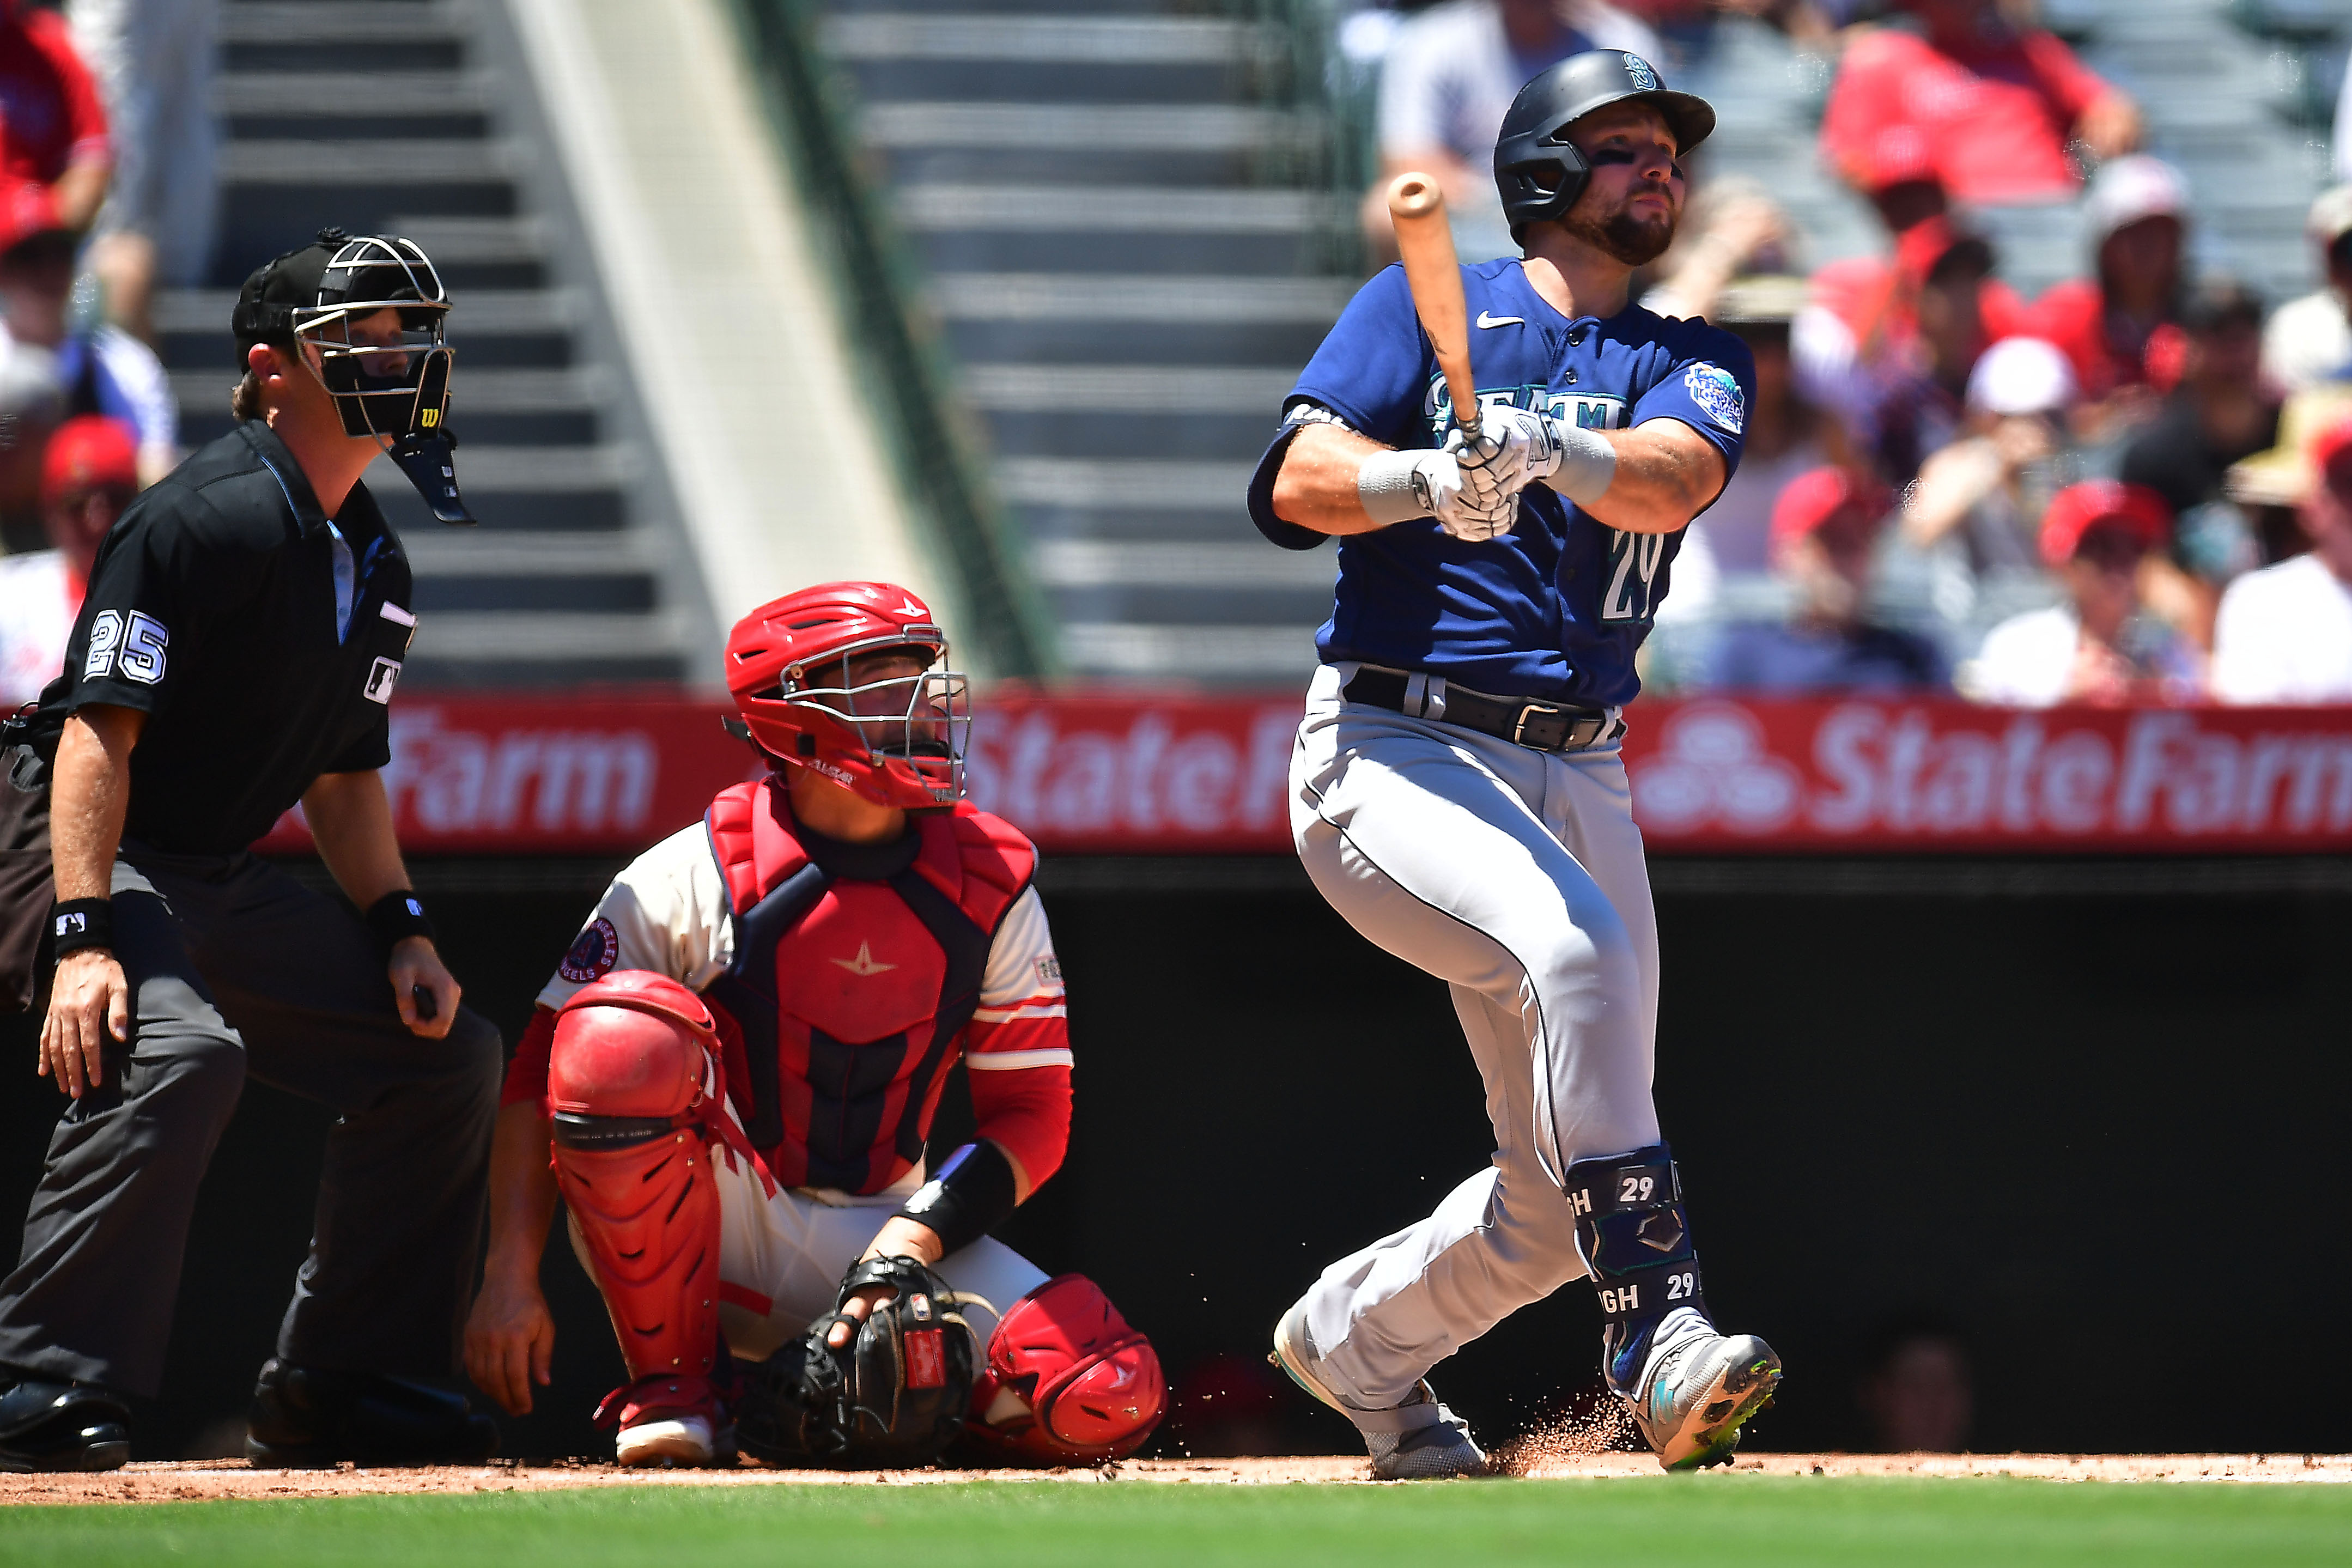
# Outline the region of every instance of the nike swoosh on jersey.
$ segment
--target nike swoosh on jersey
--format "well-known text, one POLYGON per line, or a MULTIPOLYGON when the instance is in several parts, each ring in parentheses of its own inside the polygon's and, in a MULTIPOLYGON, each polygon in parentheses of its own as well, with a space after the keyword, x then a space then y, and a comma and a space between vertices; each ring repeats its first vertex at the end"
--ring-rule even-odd
POLYGON ((1476 320, 1476 325, 1482 329, 1489 329, 1508 324, 1525 324, 1525 319, 1518 317, 1496 317, 1482 310, 1476 320))

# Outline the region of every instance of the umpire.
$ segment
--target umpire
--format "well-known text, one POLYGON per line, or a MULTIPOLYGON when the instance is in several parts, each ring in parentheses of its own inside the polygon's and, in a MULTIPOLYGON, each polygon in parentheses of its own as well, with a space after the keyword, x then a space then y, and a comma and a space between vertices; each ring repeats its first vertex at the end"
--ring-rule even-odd
POLYGON ((411 242, 326 232, 248 279, 232 321, 245 374, 232 402, 239 424, 138 499, 103 542, 59 678, 15 731, 0 805, 20 855, 46 811, 56 900, 37 953, 26 940, 19 984, 55 956, 38 1064, 69 1096, 25 1225, 21 1260, 0 1286, 0 1469, 108 1469, 128 1458, 131 1415, 121 1396, 156 1394, 198 1182, 250 1076, 333 1109, 310 1247, 250 1410, 247 1454, 257 1466, 480 1459, 495 1449, 496 1427, 460 1399, 415 1380, 451 1374, 484 1220, 486 1166, 502 1058, 498 1032, 460 1000, 405 874, 379 770, 388 762, 388 708, 414 626, 409 563, 360 475, 388 450, 443 518, 462 521, 444 427, 449 353, 441 338, 447 300, 431 264, 411 242), (326 866, 363 921, 247 849, 299 801, 326 866))

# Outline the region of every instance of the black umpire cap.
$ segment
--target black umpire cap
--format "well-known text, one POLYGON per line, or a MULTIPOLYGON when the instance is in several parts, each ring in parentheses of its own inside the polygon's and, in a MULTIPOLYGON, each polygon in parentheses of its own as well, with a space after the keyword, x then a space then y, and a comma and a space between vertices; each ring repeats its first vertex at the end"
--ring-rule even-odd
POLYGON ((1638 55, 1616 50, 1592 50, 1571 56, 1535 77, 1519 90, 1504 121, 1493 157, 1504 212, 1517 241, 1527 224, 1559 218, 1571 207, 1589 180, 1590 167, 1564 133, 1573 122, 1604 107, 1627 100, 1644 102, 1660 111, 1675 140, 1678 155, 1686 155, 1714 132, 1717 116, 1710 103, 1694 95, 1669 89, 1653 66, 1638 55))
POLYGON ((295 336, 296 312, 329 310, 347 300, 416 300, 420 305, 446 307, 446 295, 429 261, 412 242, 395 237, 353 247, 354 237, 339 226, 320 228, 311 243, 281 255, 254 271, 244 282, 231 320, 240 370, 251 347, 261 342, 286 343, 295 336))

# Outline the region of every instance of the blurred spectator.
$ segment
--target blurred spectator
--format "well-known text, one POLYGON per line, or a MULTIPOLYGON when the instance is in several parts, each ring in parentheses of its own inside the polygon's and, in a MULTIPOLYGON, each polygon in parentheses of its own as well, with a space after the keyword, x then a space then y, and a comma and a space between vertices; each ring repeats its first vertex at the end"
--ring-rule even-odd
POLYGON ((1598 0, 1444 0, 1398 27, 1382 68, 1377 112, 1381 170, 1360 209, 1364 234, 1376 261, 1394 259, 1394 234, 1383 199, 1387 183, 1400 173, 1416 169, 1437 176, 1452 216, 1458 250, 1465 262, 1519 253, 1502 215, 1491 167, 1495 145, 1509 106, 1522 85, 1549 67, 1573 54, 1595 48, 1621 49, 1653 59, 1658 52, 1655 35, 1635 18, 1598 0))
POLYGON ((0 184, 32 181, 48 189, 59 224, 77 236, 89 229, 106 193, 111 163, 107 120, 96 84, 74 46, 65 21, 54 9, 7 0, 0 5, 0 184))
POLYGON ((1945 688, 1949 677, 1940 651, 1910 633, 1871 624, 1864 613, 1874 551, 1890 498, 1881 488, 1842 468, 1823 468, 1801 476, 1782 489, 1771 519, 1772 563, 1797 589, 1799 603, 1790 623, 1742 623, 1725 627, 1713 650, 1706 682, 1715 689, 1771 694, 1945 688))
POLYGON ((2230 579, 2258 563, 2252 539, 2242 518, 2224 498, 2225 478, 2231 464, 2275 445, 2280 421, 2279 405, 2259 378, 2263 312, 2261 298, 2232 279, 2213 279, 2199 287, 2184 310, 2185 350, 2179 383, 2155 419, 2134 437, 2124 452, 2119 478, 2161 496, 2176 522, 2166 550, 2149 557, 2141 587, 2149 607, 2204 648, 2211 647, 2212 620, 2221 590, 2230 579))
POLYGON ((2065 584, 2066 603, 2003 620, 1990 632, 1976 659, 1962 669, 1960 685, 1970 698, 1987 703, 2033 708, 2066 703, 2120 704, 2135 700, 2187 700, 2199 693, 2202 660, 2186 638, 2142 612, 2138 584, 2143 562, 2169 539, 2171 511, 2153 490, 2108 479, 2071 485, 2053 498, 2042 520, 2039 553, 2065 584))
POLYGON ((33 700, 61 670, 65 651, 99 545, 137 490, 135 437, 127 425, 101 416, 82 416, 61 425, 48 443, 43 464, 41 503, 48 550, 0 558, 0 712, 33 700))
POLYGON ((1741 279, 1722 290, 1708 316, 1748 343, 1756 362, 1756 392, 1748 412, 1741 464, 1713 505, 1692 522, 1675 564, 1675 593, 1666 603, 1677 616, 1706 609, 1717 580, 1724 574, 1758 574, 1769 570, 1772 514, 1783 489, 1799 476, 1845 457, 1835 426, 1797 395, 1789 348, 1790 322, 1803 304, 1807 289, 1803 279, 1783 275, 1741 279))
POLYGON ((127 422, 137 432, 142 482, 152 483, 177 461, 176 406, 164 371, 152 350, 116 326, 95 322, 75 327, 68 320, 75 274, 75 241, 39 185, 18 185, 0 213, 0 360, 30 348, 54 356, 56 376, 64 392, 66 415, 100 413, 127 422))
POLYGON ((2254 540, 2245 568, 2279 563, 2307 550, 2310 541, 2295 513, 2312 486, 2311 453, 2320 437, 2352 416, 2352 384, 2323 383, 2290 395, 2281 408, 2276 446, 2231 465, 2225 477, 2225 494, 2254 540))
POLYGON ((2152 157, 2134 156, 2111 163, 2100 171, 2083 204, 2095 276, 2054 284, 2034 302, 2029 331, 2057 343, 2072 360, 2089 416, 2084 432, 2094 439, 2115 427, 2153 416, 2155 395, 2169 390, 2179 375, 2182 339, 2179 322, 2185 280, 2183 263, 2190 204, 2187 184, 2172 166, 2152 157))
POLYGON ((2067 154, 2069 142, 2080 138, 2098 158, 2114 158, 2139 145, 2139 113, 2128 98, 2087 69, 2061 40, 2043 29, 2014 26, 1996 0, 1908 0, 1925 35, 1889 28, 1865 32, 1848 46, 1832 88, 1822 130, 1822 147, 1828 160, 1859 187, 1867 188, 1870 162, 1881 132, 1896 126, 1913 126, 1922 134, 1941 184, 1957 202, 1987 205, 2064 199, 2076 191, 2080 180, 2067 154))
POLYGON ((1872 1429, 1876 1451, 1894 1453, 1953 1453, 1965 1451, 1973 1426, 1973 1384, 1969 1358, 1958 1338, 1937 1319, 1923 1317, 1896 1320, 1879 1331, 1858 1392, 1858 1403, 1872 1429))
POLYGON ((2053 344, 2021 336, 1997 342, 1981 356, 1971 374, 1967 393, 1968 433, 1928 458, 1905 508, 1903 529, 1906 543, 1925 552, 1951 537, 1962 542, 1973 574, 2032 567, 2037 558, 2036 537, 2053 483, 2053 462, 2065 447, 2065 417, 2076 391, 2069 363, 2053 344))
POLYGON ((152 295, 154 285, 192 286, 203 280, 215 235, 217 132, 211 104, 219 0, 69 0, 72 38, 99 82, 114 132, 115 168, 89 258, 107 291, 108 308, 114 320, 152 345, 152 295))
POLYGON ((2312 444, 2307 481, 2295 514, 2312 547, 2308 552, 2240 577, 2222 594, 2217 619, 2212 687, 2220 700, 2240 704, 2339 702, 2352 700, 2352 418, 2331 426, 2312 444))
POLYGON ((1691 196, 1675 244, 1659 258, 1660 279, 1640 300, 1644 308, 1663 316, 1717 320, 1719 297, 1737 279, 1798 273, 1798 231, 1792 220, 1759 183, 1739 176, 1726 176, 1708 183, 1691 196))
POLYGON ((1996 259, 1989 242, 1947 216, 1921 218, 1897 237, 1893 263, 1865 261, 1824 268, 1813 279, 1811 300, 1792 325, 1791 344, 1798 385, 1810 400, 1841 418, 1857 451, 1874 462, 1888 483, 1906 485, 1916 476, 1924 458, 1954 438, 1963 416, 1963 393, 1979 358, 1990 343, 2017 331, 2025 311, 2013 292, 1992 278, 1996 259))
POLYGON ((2264 378, 2281 394, 2295 392, 2318 383, 2352 377, 2352 321, 2347 321, 2347 301, 2352 301, 2352 184, 2340 184, 2322 194, 2311 206, 2305 230, 2319 249, 2326 286, 2279 308, 2263 336, 2262 366, 2264 378))

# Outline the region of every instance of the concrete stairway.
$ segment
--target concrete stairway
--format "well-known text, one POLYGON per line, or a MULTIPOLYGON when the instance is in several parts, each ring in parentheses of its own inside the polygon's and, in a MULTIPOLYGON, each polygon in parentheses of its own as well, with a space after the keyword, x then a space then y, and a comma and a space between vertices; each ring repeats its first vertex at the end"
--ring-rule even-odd
POLYGON ((1328 612, 1332 553, 1276 552, 1247 523, 1241 496, 1288 386, 1358 282, 1321 270, 1336 205, 1316 181, 1324 128, 1317 118, 1260 104, 1251 84, 1271 66, 1272 41, 1250 25, 1134 0, 835 0, 823 44, 857 88, 860 139, 887 174, 898 223, 929 271, 932 308, 964 373, 957 393, 978 408, 992 441, 993 482, 1027 532, 1033 566, 1056 616, 1065 661, 1077 676, 1296 684, 1313 665, 1311 630, 1328 612))
POLYGON ((448 335, 457 355, 452 425, 461 437, 457 473, 480 529, 443 529, 386 461, 367 477, 413 554, 422 620, 407 678, 416 687, 506 686, 680 680, 697 673, 713 636, 701 591, 679 543, 658 465, 637 435, 633 390, 614 367, 595 280, 573 233, 510 41, 493 0, 231 0, 225 7, 217 102, 225 121, 221 242, 209 288, 168 293, 159 300, 159 328, 190 446, 225 432, 235 371, 227 325, 236 285, 252 268, 327 224, 412 237, 433 257, 454 297, 448 335))

